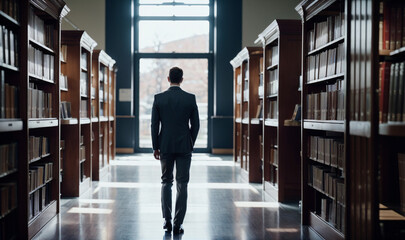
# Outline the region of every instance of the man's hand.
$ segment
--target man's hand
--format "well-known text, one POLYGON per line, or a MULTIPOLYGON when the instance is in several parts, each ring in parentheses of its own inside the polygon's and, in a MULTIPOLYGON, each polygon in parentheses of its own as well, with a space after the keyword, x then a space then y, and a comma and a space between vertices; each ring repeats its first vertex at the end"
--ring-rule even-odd
POLYGON ((160 151, 158 150, 154 150, 154 154, 153 152, 154 156, 154 157, 156 160, 160 160, 160 151))

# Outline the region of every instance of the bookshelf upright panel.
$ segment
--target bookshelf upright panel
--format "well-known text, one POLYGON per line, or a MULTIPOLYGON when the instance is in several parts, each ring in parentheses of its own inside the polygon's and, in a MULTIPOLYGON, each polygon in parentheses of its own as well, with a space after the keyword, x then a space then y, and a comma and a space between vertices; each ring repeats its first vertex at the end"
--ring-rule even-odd
POLYGON ((63 174, 64 178, 61 185, 62 197, 77 197, 84 193, 91 187, 92 153, 92 128, 91 115, 92 101, 92 58, 93 49, 97 44, 85 31, 62 31, 62 40, 61 38, 62 49, 66 49, 66 56, 61 68, 62 74, 67 77, 67 89, 61 93, 61 97, 62 133, 61 138, 65 144, 63 174))
POLYGON ((261 68, 262 83, 259 87, 260 96, 262 96, 261 104, 264 106, 263 113, 264 118, 263 133, 263 147, 262 151, 263 161, 263 186, 265 191, 278 201, 285 202, 298 201, 300 198, 300 132, 300 121, 290 121, 294 112, 300 102, 299 85, 299 79, 301 68, 301 22, 298 20, 275 20, 260 34, 256 42, 263 44, 263 55, 261 63, 261 68), (288 123, 284 123, 287 119, 288 123))
POLYGON ((240 124, 239 121, 239 117, 235 117, 235 126, 236 135, 240 132, 240 140, 235 139, 236 144, 240 141, 240 145, 236 145, 235 146, 240 148, 240 152, 241 174, 250 182, 261 183, 262 179, 261 167, 260 142, 262 131, 262 126, 263 122, 260 118, 261 110, 260 97, 259 99, 258 89, 260 82, 260 59, 262 56, 262 49, 257 47, 246 47, 230 62, 235 71, 236 83, 235 91, 239 91, 238 86, 240 84, 240 96, 239 92, 235 92, 235 114, 239 114, 237 109, 240 105, 240 124), (242 99, 236 99, 240 97, 242 99))

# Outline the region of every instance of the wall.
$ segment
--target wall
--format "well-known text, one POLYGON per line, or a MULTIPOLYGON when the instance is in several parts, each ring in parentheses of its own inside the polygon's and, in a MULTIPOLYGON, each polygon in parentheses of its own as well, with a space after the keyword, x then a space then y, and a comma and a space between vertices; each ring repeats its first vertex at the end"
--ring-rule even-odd
POLYGON ((242 46, 254 46, 254 42, 257 38, 258 34, 262 32, 274 19, 298 19, 300 18, 299 14, 295 11, 295 7, 302 1, 298 0, 243 0, 242 15, 242 46))
POLYGON ((62 30, 73 30, 77 29, 74 26, 81 30, 84 30, 99 44, 95 47, 98 49, 105 49, 105 26, 106 20, 105 1, 95 0, 65 0, 66 4, 71 10, 67 16, 66 15, 67 20, 62 20, 62 30), (67 21, 71 22, 72 24, 68 23, 67 21))

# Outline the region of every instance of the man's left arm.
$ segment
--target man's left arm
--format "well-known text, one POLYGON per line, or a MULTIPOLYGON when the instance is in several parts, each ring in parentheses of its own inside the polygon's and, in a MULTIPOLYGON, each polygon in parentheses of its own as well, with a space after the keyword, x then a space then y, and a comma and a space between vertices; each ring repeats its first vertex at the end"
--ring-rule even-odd
POLYGON ((195 96, 193 96, 194 101, 193 102, 193 110, 191 114, 190 121, 191 126, 190 130, 193 143, 193 147, 194 145, 199 131, 200 125, 199 114, 195 96))
POLYGON ((157 104, 156 96, 155 95, 152 109, 151 123, 151 127, 152 143, 154 152, 154 156, 157 160, 160 159, 160 154, 159 149, 160 149, 158 137, 159 133, 160 117, 160 116, 157 104))

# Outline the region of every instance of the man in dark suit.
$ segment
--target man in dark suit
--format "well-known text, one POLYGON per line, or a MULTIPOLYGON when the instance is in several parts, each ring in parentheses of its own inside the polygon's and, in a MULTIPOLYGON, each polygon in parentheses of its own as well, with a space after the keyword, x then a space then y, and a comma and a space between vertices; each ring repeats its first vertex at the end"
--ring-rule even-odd
POLYGON ((154 154, 155 159, 161 162, 162 177, 161 200, 163 217, 165 220, 163 228, 170 233, 172 229, 172 198, 173 170, 175 164, 176 166, 176 179, 177 191, 173 229, 174 234, 184 233, 182 226, 186 211, 187 205, 187 187, 189 180, 189 173, 192 153, 199 129, 199 115, 195 95, 183 91, 180 86, 183 80, 183 70, 177 67, 173 67, 169 73, 168 81, 170 82, 170 88, 163 92, 155 95, 152 110, 151 131, 154 154), (159 133, 159 125, 161 127, 159 133))

